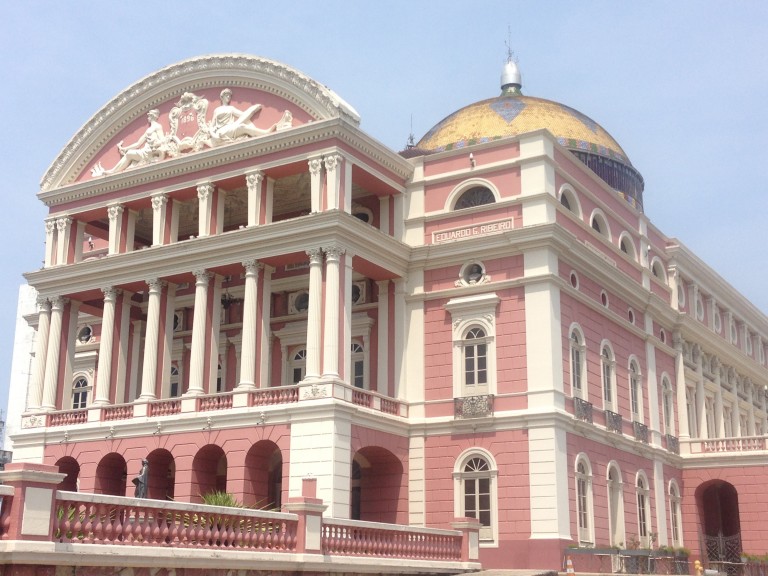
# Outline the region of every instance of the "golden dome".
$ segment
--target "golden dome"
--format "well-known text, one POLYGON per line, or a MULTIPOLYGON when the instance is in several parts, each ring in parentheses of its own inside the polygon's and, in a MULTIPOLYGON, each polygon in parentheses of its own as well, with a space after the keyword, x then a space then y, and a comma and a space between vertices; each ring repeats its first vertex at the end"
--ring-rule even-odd
POLYGON ((448 116, 431 129, 415 146, 419 150, 434 152, 454 149, 517 135, 545 128, 555 136, 560 144, 570 149, 603 156, 630 166, 631 162, 623 150, 610 134, 592 119, 572 108, 549 100, 511 93, 504 93, 498 97, 485 100, 467 106, 448 116))

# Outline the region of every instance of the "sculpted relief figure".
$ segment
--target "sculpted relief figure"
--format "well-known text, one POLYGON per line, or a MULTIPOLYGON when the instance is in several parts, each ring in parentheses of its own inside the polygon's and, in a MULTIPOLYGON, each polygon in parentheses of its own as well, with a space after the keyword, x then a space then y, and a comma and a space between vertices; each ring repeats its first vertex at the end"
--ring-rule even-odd
POLYGON ((262 104, 254 104, 242 111, 231 104, 232 91, 226 87, 221 93, 221 105, 215 108, 210 121, 206 121, 208 100, 186 91, 171 110, 168 117, 170 128, 167 134, 159 122, 159 110, 155 109, 149 111, 147 115, 149 126, 135 143, 123 147, 123 140, 116 145, 122 157, 112 169, 105 169, 99 161, 91 170, 92 177, 107 176, 176 156, 186 152, 197 152, 206 147, 215 147, 234 142, 241 139, 261 136, 292 127, 293 119, 290 110, 285 110, 280 120, 265 129, 255 126, 252 119, 262 108, 262 104))
POLYGON ((122 172, 131 166, 148 164, 163 159, 167 153, 165 132, 158 121, 160 110, 155 109, 148 111, 147 118, 149 126, 139 139, 133 144, 123 147, 123 141, 119 142, 117 146, 122 157, 112 169, 104 169, 100 162, 96 164, 91 171, 94 177, 122 172))
POLYGON ((212 146, 216 146, 234 141, 241 138, 259 136, 271 133, 279 129, 290 127, 292 123, 292 117, 290 112, 286 111, 280 121, 266 129, 262 129, 255 126, 251 119, 262 107, 260 104, 255 104, 242 111, 230 104, 232 93, 231 89, 227 88, 221 92, 221 105, 215 109, 209 126, 209 130, 212 146))

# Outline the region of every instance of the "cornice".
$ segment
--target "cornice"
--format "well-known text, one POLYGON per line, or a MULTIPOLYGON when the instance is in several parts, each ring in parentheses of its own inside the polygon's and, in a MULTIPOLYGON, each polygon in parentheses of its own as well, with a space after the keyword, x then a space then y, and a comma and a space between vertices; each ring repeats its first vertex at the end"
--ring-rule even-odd
POLYGON ((334 242, 354 248, 355 255, 388 270, 395 276, 406 276, 411 248, 382 232, 343 212, 333 210, 282 221, 263 226, 244 228, 217 235, 198 238, 80 263, 47 268, 25 274, 27 281, 45 297, 83 292, 105 285, 118 286, 135 283, 146 278, 165 277, 189 273, 194 269, 215 267, 240 262, 249 259, 265 259, 295 252, 304 252, 308 247, 329 245, 334 242))
POLYGON ((64 147, 41 180, 41 190, 48 191, 60 180, 80 173, 91 158, 92 151, 101 148, 125 126, 154 106, 185 92, 222 84, 266 90, 292 102, 318 118, 340 117, 358 125, 360 117, 352 107, 332 91, 299 71, 276 61, 243 54, 222 54, 196 57, 168 66, 148 75, 119 93, 86 122, 64 147))

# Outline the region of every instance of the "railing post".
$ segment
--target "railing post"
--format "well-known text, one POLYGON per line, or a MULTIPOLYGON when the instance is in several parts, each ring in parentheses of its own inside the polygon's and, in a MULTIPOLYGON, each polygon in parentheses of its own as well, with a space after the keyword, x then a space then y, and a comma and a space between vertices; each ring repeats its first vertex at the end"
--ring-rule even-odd
POLYGON ((56 487, 67 475, 58 472, 57 466, 27 463, 6 464, 5 471, 0 472, 0 483, 13 488, 13 495, 3 500, 2 516, 0 523, 5 530, 2 538, 6 540, 24 540, 51 541, 55 516, 56 487))
POLYGON ((321 499, 316 498, 317 488, 317 478, 305 478, 302 482, 302 496, 290 498, 283 506, 287 512, 294 513, 298 516, 297 531, 296 553, 322 553, 322 513, 327 507, 321 499))
POLYGON ((456 518, 452 523, 452 527, 456 530, 462 531, 462 539, 461 562, 479 561, 479 533, 481 526, 480 522, 473 518, 463 517, 465 518, 456 518))

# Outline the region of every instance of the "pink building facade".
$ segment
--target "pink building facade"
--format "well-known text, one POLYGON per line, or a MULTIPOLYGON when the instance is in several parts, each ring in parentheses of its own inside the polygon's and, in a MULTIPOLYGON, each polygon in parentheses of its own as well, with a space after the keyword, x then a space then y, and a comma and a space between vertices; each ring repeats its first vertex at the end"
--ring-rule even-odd
POLYGON ((360 131, 357 112, 329 89, 288 66, 253 56, 200 57, 167 67, 135 83, 99 110, 68 143, 43 178, 38 198, 47 205, 45 266, 25 276, 37 295, 37 310, 25 317, 35 334, 30 376, 10 393, 25 404, 11 438, 15 461, 52 465, 63 474, 60 491, 130 497, 143 458, 149 462, 148 498, 195 504, 213 490, 230 492, 246 505, 278 510, 302 493, 302 479, 313 477, 328 518, 449 529, 457 517, 480 520, 479 559, 484 568, 559 568, 567 548, 688 548, 694 557, 713 562, 738 562, 742 553, 763 553, 768 536, 759 518, 768 508, 765 491, 768 318, 674 238, 659 231, 642 211, 643 180, 618 144, 594 121, 567 106, 522 95, 519 72, 512 61, 504 67, 501 95, 460 109, 399 154, 360 131), (725 542, 728 553, 712 551, 725 542))

